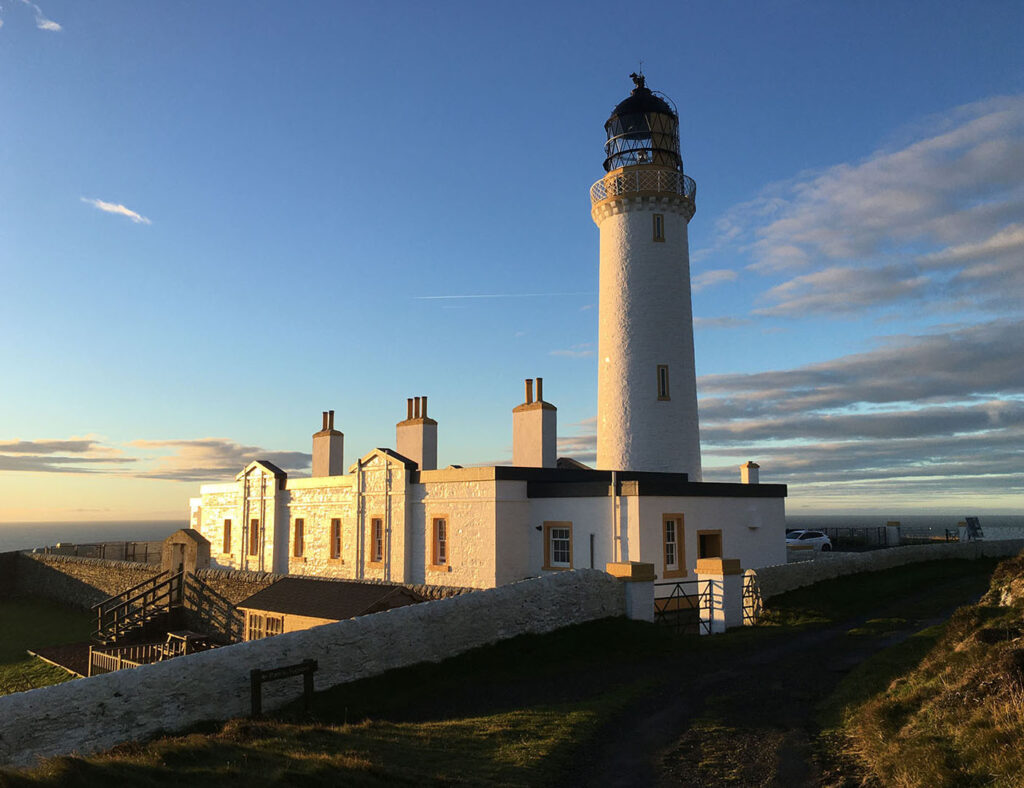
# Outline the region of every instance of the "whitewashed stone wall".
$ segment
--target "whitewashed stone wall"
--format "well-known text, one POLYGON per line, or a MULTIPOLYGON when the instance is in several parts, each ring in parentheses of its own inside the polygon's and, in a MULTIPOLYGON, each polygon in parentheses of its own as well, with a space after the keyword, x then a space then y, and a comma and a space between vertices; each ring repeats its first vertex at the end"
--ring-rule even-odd
POLYGON ((417 582, 473 587, 491 587, 496 585, 496 567, 498 559, 495 540, 497 482, 492 479, 425 483, 412 486, 411 551, 413 558, 411 580, 417 582), (444 517, 448 523, 448 570, 443 571, 432 568, 432 553, 433 519, 444 517))
MULTIPOLYGON (((439 661, 464 651, 526 633, 544 633, 577 623, 625 614, 625 585, 599 570, 568 572, 335 623, 300 632, 235 645, 134 669, 89 678, 0 698, 0 765, 27 766, 38 757, 101 751, 122 742, 140 740, 159 731, 173 731, 203 720, 224 719, 248 714, 250 706, 249 671, 254 668, 269 669, 313 658, 320 664, 314 683, 319 690, 424 661, 439 661)), ((264 709, 273 709, 301 695, 301 677, 264 685, 264 709)))
POLYGON ((812 561, 765 567, 756 570, 763 600, 789 591, 823 581, 855 573, 877 571, 919 562, 935 560, 960 559, 972 560, 984 557, 1006 557, 1015 555, 1024 549, 1024 539, 1012 540, 906 546, 859 553, 822 553, 812 561))
POLYGON ((358 577, 356 559, 356 501, 354 476, 324 478, 291 480, 287 484, 288 497, 289 557, 289 574, 344 578, 358 577), (341 519, 342 537, 341 557, 331 558, 331 519, 341 519), (294 523, 297 518, 304 519, 304 548, 302 556, 294 556, 294 523))

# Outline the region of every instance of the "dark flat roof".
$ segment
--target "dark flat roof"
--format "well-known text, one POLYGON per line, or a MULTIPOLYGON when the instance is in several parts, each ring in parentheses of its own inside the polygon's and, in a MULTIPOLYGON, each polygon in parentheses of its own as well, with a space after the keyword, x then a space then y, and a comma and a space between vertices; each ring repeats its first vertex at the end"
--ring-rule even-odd
POLYGON ((246 609, 335 620, 341 620, 425 601, 425 597, 407 588, 397 585, 298 577, 285 577, 238 603, 237 607, 246 609))
MULTIPOLYGON (((750 498, 785 498, 788 494, 787 484, 759 484, 692 482, 686 473, 627 471, 617 471, 618 494, 647 496, 727 497, 750 498)), ((612 471, 583 468, 536 468, 500 465, 487 467, 487 473, 493 471, 493 480, 527 481, 527 495, 531 498, 572 497, 607 497, 611 495, 612 471)), ((420 471, 413 471, 410 478, 411 483, 420 483, 420 471)), ((482 469, 466 469, 472 471, 482 469)))

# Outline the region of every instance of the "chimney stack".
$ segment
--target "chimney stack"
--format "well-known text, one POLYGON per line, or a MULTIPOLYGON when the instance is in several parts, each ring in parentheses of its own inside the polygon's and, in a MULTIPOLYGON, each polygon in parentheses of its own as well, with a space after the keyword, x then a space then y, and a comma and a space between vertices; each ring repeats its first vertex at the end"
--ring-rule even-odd
POLYGON ((513 462, 514 466, 556 468, 557 419, 555 406, 543 400, 542 378, 537 377, 536 382, 536 399, 534 399, 534 379, 526 379, 525 384, 526 401, 513 409, 513 462))
POLYGON ((312 477, 318 477, 342 475, 344 471, 343 453, 344 445, 344 434, 334 429, 334 410, 322 412, 322 430, 313 434, 313 446, 312 477))
POLYGON ((416 462, 420 470, 437 470, 437 422, 427 415, 427 396, 407 398, 407 418, 396 425, 396 451, 405 457, 416 462))
POLYGON ((741 476, 741 483, 746 484, 759 484, 759 465, 752 461, 740 466, 741 476))

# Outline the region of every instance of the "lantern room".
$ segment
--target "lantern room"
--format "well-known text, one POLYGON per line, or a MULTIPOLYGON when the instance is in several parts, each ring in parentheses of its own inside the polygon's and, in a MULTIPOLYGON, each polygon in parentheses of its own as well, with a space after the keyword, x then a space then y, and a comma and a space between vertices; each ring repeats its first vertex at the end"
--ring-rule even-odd
POLYGON ((637 165, 656 165, 682 172, 678 127, 678 115, 666 99, 647 88, 643 74, 632 73, 631 77, 635 85, 629 97, 617 105, 605 125, 607 140, 605 147, 607 156, 604 162, 604 169, 609 172, 622 167, 637 165))

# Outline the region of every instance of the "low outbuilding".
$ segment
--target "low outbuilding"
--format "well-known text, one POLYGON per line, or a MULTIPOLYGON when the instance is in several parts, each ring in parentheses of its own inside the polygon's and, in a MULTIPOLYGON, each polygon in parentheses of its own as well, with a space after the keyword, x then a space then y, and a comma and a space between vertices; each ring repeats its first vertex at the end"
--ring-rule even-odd
POLYGON ((402 585, 297 577, 284 577, 236 605, 245 617, 244 640, 251 640, 306 629, 347 619, 426 601, 425 597, 402 585))

